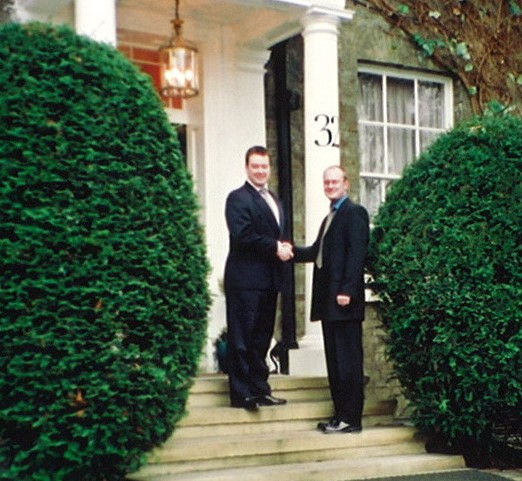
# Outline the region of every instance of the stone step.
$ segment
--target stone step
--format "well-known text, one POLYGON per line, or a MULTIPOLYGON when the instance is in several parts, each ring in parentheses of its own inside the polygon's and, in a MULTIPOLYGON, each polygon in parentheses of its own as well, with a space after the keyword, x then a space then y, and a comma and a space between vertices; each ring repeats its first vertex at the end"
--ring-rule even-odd
POLYGON ((200 460, 218 457, 222 458, 251 455, 263 455, 277 453, 314 451, 331 449, 371 447, 415 441, 416 445, 420 444, 414 439, 415 430, 408 427, 385 427, 381 428, 370 428, 351 436, 343 435, 326 435, 315 430, 284 432, 248 434, 236 436, 227 436, 225 443, 216 443, 216 437, 178 439, 175 435, 164 444, 162 448, 153 454, 152 459, 159 462, 175 462, 191 460, 200 460))
POLYGON ((417 437, 414 427, 395 424, 392 418, 396 408, 395 399, 366 403, 363 420, 363 433, 324 435, 315 429, 318 420, 323 420, 333 414, 327 379, 318 377, 271 376, 270 382, 275 396, 287 398, 288 403, 282 406, 262 407, 255 412, 229 407, 228 382, 224 375, 200 376, 191 388, 187 414, 168 441, 149 455, 149 463, 138 472, 128 476, 128 480, 145 481, 228 481, 244 479, 251 481, 266 481, 278 478, 284 481, 347 481, 355 479, 428 472, 461 468, 465 465, 461 456, 438 456, 425 453, 423 440, 417 437))
MULTIPOLYGON (((244 429, 248 424, 255 423, 255 430, 263 423, 278 422, 286 430, 285 424, 289 421, 293 423, 300 423, 302 429, 307 429, 311 426, 315 426, 317 421, 329 417, 332 413, 332 406, 327 379, 323 377, 317 377, 274 375, 269 378, 275 396, 287 399, 289 404, 283 406, 262 408, 255 412, 250 412, 240 409, 231 409, 229 405, 228 386, 227 376, 214 374, 198 377, 192 387, 187 406, 187 414, 180 423, 179 428, 183 427, 184 436, 201 435, 200 430, 194 429, 194 426, 205 426, 230 425, 230 429, 236 434, 244 429), (309 424, 302 423, 309 419, 309 424)), ((367 425, 385 424, 391 421, 396 408, 396 400, 386 400, 366 403, 364 413, 367 425)), ((218 431, 223 428, 216 427, 218 431)))
MULTIPOLYGON (((293 376, 277 374, 270 376, 269 382, 272 388, 279 391, 290 390, 314 389, 321 388, 328 389, 328 381, 325 377, 309 376, 293 376)), ((220 374, 205 374, 197 377, 190 391, 194 395, 205 393, 223 393, 228 394, 228 380, 226 375, 220 374)))
MULTIPOLYGON (((290 401, 285 405, 274 407, 262 407, 256 411, 251 411, 225 406, 189 408, 187 415, 180 423, 180 427, 199 425, 207 426, 221 424, 259 423, 290 420, 301 420, 305 419, 316 420, 327 418, 332 415, 332 404, 330 400, 307 402, 303 401, 297 402, 290 401)), ((367 404, 364 409, 364 416, 387 416, 392 415, 396 405, 395 401, 382 401, 377 403, 367 404)))
POLYGON ((205 459, 194 462, 178 461, 174 463, 170 462, 150 464, 145 470, 148 476, 222 469, 230 469, 236 467, 278 465, 283 465, 288 463, 309 462, 321 462, 339 459, 367 458, 390 455, 424 454, 425 450, 417 443, 401 443, 400 447, 391 445, 365 447, 359 448, 345 448, 322 450, 312 450, 291 452, 273 453, 265 455, 255 455, 205 459))
MULTIPOLYGON (((176 439, 180 439, 211 436, 235 436, 245 434, 258 433, 266 433, 314 430, 319 420, 327 419, 331 412, 331 408, 323 409, 324 415, 320 417, 297 419, 282 419, 268 422, 268 421, 252 423, 247 422, 235 423, 213 424, 197 424, 193 425, 187 424, 181 424, 175 433, 176 439)), ((364 420, 365 427, 374 426, 386 426, 393 425, 395 421, 392 415, 385 415, 381 414, 376 416, 369 415, 365 415, 364 420)))
POLYGON ((396 476, 456 470, 460 470, 465 467, 461 456, 422 454, 415 454, 404 454, 386 455, 366 458, 346 459, 337 459, 319 462, 312 461, 261 466, 252 466, 222 469, 210 469, 205 471, 178 473, 146 473, 142 476, 132 476, 128 479, 143 481, 236 481, 240 480, 257 481, 272 481, 276 479, 287 481, 346 481, 377 478, 387 476, 396 476))
MULTIPOLYGON (((282 375, 274 375, 270 377, 270 383, 275 395, 291 400, 322 400, 329 399, 329 392, 327 378, 315 377, 293 377, 282 375)), ((229 405, 228 386, 228 382, 226 377, 222 375, 207 375, 197 379, 191 390, 188 407, 222 406, 229 405)))
MULTIPOLYGON (((313 401, 315 400, 320 401, 330 399, 330 394, 327 388, 320 387, 318 388, 311 388, 295 390, 290 390, 274 389, 273 393, 275 396, 284 398, 290 401, 313 401)), ((196 407, 225 406, 229 406, 230 404, 228 393, 214 392, 209 392, 205 393, 199 393, 189 398, 188 409, 196 407)))

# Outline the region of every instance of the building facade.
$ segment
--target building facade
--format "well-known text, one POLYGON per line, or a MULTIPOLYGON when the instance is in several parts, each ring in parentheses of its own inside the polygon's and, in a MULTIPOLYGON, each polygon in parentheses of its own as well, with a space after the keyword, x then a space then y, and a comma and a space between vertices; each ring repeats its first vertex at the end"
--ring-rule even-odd
MULTIPOLYGON (((420 57, 419 53, 401 32, 390 28, 386 21, 355 2, 346 2, 354 11, 353 19, 341 25, 339 39, 339 64, 340 120, 337 124, 323 115, 321 120, 324 130, 321 138, 323 149, 340 148, 341 163, 347 170, 350 180, 352 197, 364 205, 374 216, 378 207, 385 199, 387 187, 401 176, 402 170, 439 135, 457 122, 471 115, 471 106, 466 89, 454 77, 438 68, 430 61, 420 57)), ((308 241, 303 207, 306 203, 304 122, 304 92, 303 37, 297 35, 275 48, 275 55, 267 65, 267 126, 268 144, 278 151, 277 116, 278 108, 273 104, 283 101, 276 93, 277 62, 281 63, 280 57, 284 55, 291 151, 293 235, 296 243, 301 244, 308 241)), ((375 308, 379 300, 367 291, 367 311, 364 333, 366 373, 370 378, 367 388, 367 397, 380 399, 398 397, 399 387, 395 381, 390 381, 394 372, 386 359, 384 334, 375 308)), ((320 333, 315 324, 307 323, 307 289, 309 285, 305 266, 297 265, 295 269, 295 311, 297 336, 301 349, 290 354, 290 371, 298 373, 302 367, 309 374, 318 366, 322 367, 322 353, 317 356, 302 348, 320 344, 320 333)), ((327 202, 323 199, 320 204, 323 211, 327 211, 327 202)), ((314 182, 320 184, 321 180, 317 177, 314 182)))
MULTIPOLYGON (((341 163, 349 172, 352 196, 374 214, 385 199, 387 187, 401 176, 402 170, 442 132, 470 113, 469 97, 458 81, 420 57, 408 40, 358 2, 340 0, 181 0, 179 4, 185 38, 190 39, 199 49, 200 95, 186 100, 165 99, 165 107, 171 121, 182 128, 183 143, 201 205, 201 220, 205 228, 208 254, 212 268, 208 283, 214 298, 210 313, 207 349, 200 369, 204 372, 216 370, 213 342, 225 326, 225 304, 222 289, 223 268, 228 249, 228 236, 224 219, 224 206, 227 193, 244 182, 244 151, 253 144, 267 145, 274 159, 273 183, 292 219, 292 238, 300 245, 313 241, 328 205, 322 190, 322 171, 329 165, 341 163)), ((78 32, 115 46, 148 73, 159 88, 159 48, 170 39, 175 0, 15 0, 15 18, 20 21, 37 20, 71 25, 78 32)), ((306 323, 311 273, 310 267, 297 266, 282 298, 278 339, 299 348, 290 350, 289 367, 290 373, 319 374, 324 372, 321 335, 316 324, 306 323)), ((365 324, 366 360, 370 397, 390 397, 398 388, 388 383, 391 370, 385 359, 384 346, 371 292, 368 292, 368 320, 365 324)))

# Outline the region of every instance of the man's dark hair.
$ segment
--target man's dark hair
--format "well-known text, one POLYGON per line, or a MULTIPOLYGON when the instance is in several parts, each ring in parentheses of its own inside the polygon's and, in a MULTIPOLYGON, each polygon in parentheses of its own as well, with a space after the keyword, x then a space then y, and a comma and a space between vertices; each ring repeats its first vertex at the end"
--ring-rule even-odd
POLYGON ((247 151, 245 155, 245 165, 248 165, 250 156, 255 154, 269 156, 268 152, 266 148, 262 146, 251 146, 247 151))

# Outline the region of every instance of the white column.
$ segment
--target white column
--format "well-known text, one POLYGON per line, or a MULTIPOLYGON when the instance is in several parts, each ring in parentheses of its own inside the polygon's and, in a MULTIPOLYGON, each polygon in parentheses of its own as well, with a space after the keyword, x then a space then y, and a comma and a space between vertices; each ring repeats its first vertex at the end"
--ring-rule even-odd
POLYGON ((236 54, 236 65, 237 69, 235 81, 236 85, 235 91, 229 93, 233 96, 233 115, 235 119, 240 149, 241 159, 249 146, 257 144, 266 146, 266 141, 264 76, 266 72, 265 66, 270 57, 270 52, 266 49, 260 49, 240 47, 236 54))
MULTIPOLYGON (((316 238, 321 221, 328 212, 328 201, 324 194, 322 184, 322 173, 327 166, 340 164, 339 127, 338 45, 338 30, 340 23, 339 16, 311 9, 302 20, 304 43, 304 96, 305 118, 305 232, 306 244, 310 245, 316 238)), ((290 350, 290 370, 291 374, 312 375, 326 375, 326 367, 323 350, 321 327, 319 322, 309 323, 310 313, 312 274, 313 266, 307 263, 305 280, 306 284, 305 296, 306 310, 306 334, 299 342, 299 350, 290 350)))
POLYGON ((98 41, 106 43, 116 46, 116 0, 75 0, 75 29, 78 34, 86 35, 98 41))
POLYGON ((269 57, 268 49, 241 48, 237 46, 236 40, 226 28, 220 35, 219 31, 213 32, 212 40, 205 53, 204 75, 205 119, 205 163, 202 167, 206 181, 205 192, 204 220, 208 254, 212 267, 209 283, 213 298, 209 319, 208 336, 205 359, 202 360, 201 370, 211 372, 215 368, 213 359, 214 341, 226 324, 226 310, 224 294, 220 288, 223 278, 225 261, 228 251, 228 233, 225 220, 225 200, 230 191, 241 186, 245 181, 245 171, 244 156, 247 149, 253 145, 266 145, 264 84, 265 65, 269 57))

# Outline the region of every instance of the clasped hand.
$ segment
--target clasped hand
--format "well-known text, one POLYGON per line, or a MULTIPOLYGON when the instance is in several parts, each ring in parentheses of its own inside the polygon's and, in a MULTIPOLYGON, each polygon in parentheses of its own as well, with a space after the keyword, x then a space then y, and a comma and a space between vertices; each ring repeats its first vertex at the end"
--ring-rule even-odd
POLYGON ((278 241, 277 246, 277 255, 280 260, 284 262, 288 261, 294 257, 293 247, 291 243, 284 241, 285 242, 278 241))

